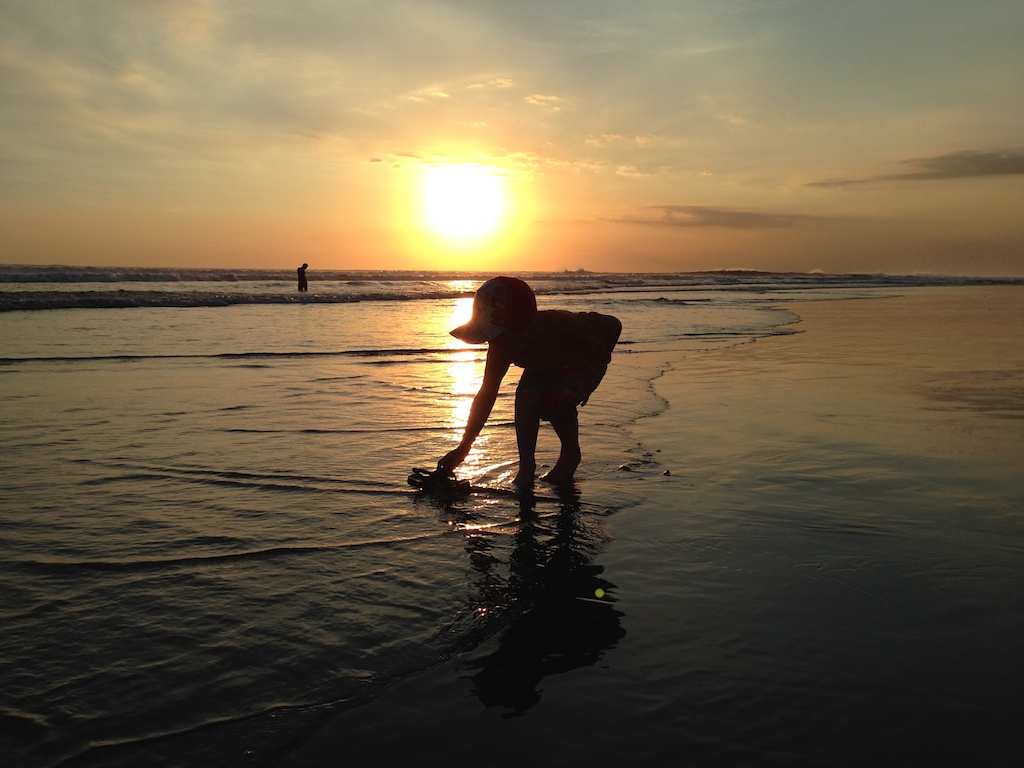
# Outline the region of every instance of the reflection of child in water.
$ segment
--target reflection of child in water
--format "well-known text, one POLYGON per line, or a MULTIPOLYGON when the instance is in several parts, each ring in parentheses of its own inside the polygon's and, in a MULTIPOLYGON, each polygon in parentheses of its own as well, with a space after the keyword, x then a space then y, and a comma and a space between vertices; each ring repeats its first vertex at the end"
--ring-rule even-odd
POLYGON ((570 482, 581 459, 578 432, 577 406, 585 405, 603 377, 622 328, 621 323, 616 317, 590 312, 575 313, 563 310, 537 310, 535 297, 528 284, 516 278, 498 277, 484 283, 476 293, 472 319, 450 333, 467 343, 488 343, 483 383, 473 401, 462 442, 438 462, 438 468, 449 472, 463 462, 490 415, 502 380, 509 367, 514 364, 525 369, 515 395, 515 422, 520 464, 515 483, 521 486, 531 486, 536 468, 535 454, 540 418, 550 421, 561 443, 560 455, 554 467, 543 479, 553 483, 570 482))
POLYGON ((305 272, 309 264, 304 263, 297 271, 298 281, 298 291, 303 292, 309 291, 305 272))

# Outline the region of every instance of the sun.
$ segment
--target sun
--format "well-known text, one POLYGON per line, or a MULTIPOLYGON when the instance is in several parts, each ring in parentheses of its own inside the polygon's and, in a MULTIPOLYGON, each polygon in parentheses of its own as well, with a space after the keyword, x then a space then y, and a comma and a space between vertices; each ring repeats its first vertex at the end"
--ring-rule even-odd
POLYGON ((492 234, 499 228, 506 213, 507 203, 504 178, 497 169, 475 164, 433 166, 427 167, 422 189, 424 213, 428 227, 441 236, 458 240, 474 240, 492 234))

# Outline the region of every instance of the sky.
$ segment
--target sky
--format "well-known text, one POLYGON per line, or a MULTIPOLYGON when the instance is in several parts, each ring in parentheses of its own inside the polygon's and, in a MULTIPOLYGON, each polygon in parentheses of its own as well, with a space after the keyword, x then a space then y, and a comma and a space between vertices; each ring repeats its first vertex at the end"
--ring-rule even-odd
POLYGON ((1024 276, 1024 3, 1014 0, 333 0, 0 0, 0 263, 190 267, 357 269, 684 271, 715 269, 1024 276))

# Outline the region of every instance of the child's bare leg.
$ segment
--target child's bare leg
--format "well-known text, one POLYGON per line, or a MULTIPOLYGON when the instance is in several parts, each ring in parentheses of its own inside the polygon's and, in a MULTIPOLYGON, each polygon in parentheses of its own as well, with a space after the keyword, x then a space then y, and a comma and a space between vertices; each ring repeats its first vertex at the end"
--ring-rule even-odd
POLYGON ((573 409, 563 415, 558 415, 550 421, 561 443, 560 454, 555 466, 542 479, 548 482, 559 484, 572 481, 575 472, 581 462, 581 453, 578 437, 578 417, 576 411, 573 409))
POLYGON ((514 484, 521 487, 532 487, 536 468, 536 450, 539 428, 539 408, 540 396, 534 389, 517 389, 515 404, 515 424, 519 456, 519 470, 514 480, 514 484))

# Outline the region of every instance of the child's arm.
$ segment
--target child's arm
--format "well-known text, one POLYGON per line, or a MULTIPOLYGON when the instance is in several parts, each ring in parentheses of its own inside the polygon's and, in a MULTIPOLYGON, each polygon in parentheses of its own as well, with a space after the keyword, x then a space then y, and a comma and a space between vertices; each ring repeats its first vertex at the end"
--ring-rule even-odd
POLYGON ((490 346, 486 358, 484 376, 480 388, 473 401, 463 437, 458 447, 451 451, 438 462, 438 469, 450 472, 463 462, 471 449, 476 438, 482 430, 492 410, 497 397, 501 382, 512 362, 490 346))

